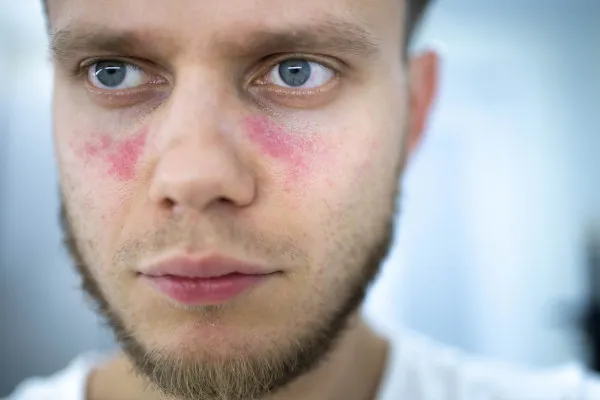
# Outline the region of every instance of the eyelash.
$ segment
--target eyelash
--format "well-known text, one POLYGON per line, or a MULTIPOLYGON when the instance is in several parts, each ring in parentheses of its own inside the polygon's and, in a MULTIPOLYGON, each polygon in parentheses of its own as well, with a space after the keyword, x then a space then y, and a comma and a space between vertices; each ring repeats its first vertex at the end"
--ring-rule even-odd
POLYGON ((286 61, 295 60, 304 60, 308 62, 319 64, 333 71, 336 76, 342 72, 343 68, 343 63, 340 61, 334 61, 330 57, 310 55, 299 53, 292 53, 288 54, 281 54, 270 57, 263 61, 266 65, 258 69, 255 73, 251 75, 251 81, 258 79, 258 77, 264 76, 276 66, 286 61))
MULTIPOLYGON (((319 64, 333 72, 333 76, 332 80, 337 78, 342 72, 345 63, 338 60, 332 60, 323 56, 311 56, 304 54, 289 53, 291 54, 277 55, 262 60, 266 65, 257 69, 256 71, 248 75, 249 77, 245 78, 249 86, 253 83, 257 82, 261 77, 265 77, 273 68, 282 63, 289 60, 306 60, 307 62, 319 64)), ((148 63, 142 60, 119 57, 101 57, 91 58, 81 62, 70 71, 70 75, 77 79, 88 79, 89 69, 99 63, 109 61, 119 62, 133 66, 152 76, 160 76, 160 74, 155 74, 148 71, 154 68, 148 65, 148 63)), ((165 82, 170 81, 162 76, 158 81, 165 82)), ((153 79, 151 83, 156 83, 153 79)), ((294 89, 297 91, 303 89, 294 89)))

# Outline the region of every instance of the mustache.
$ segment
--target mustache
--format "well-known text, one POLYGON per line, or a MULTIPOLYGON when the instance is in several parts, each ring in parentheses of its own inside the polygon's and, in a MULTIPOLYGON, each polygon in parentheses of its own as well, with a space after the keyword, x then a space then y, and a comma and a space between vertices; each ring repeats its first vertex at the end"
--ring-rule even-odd
MULTIPOLYGON (((310 262, 308 254, 296 244, 296 240, 284 232, 270 232, 264 229, 259 229, 237 221, 233 218, 221 215, 217 216, 206 215, 201 218, 187 215, 180 215, 168 218, 152 229, 137 233, 135 237, 125 239, 115 252, 111 260, 114 265, 136 265, 142 257, 157 255, 168 250, 179 250, 192 253, 216 252, 241 258, 260 260, 267 260, 271 263, 284 265, 289 264, 306 264, 310 262)), ((72 221, 68 207, 64 201, 61 204, 60 220, 64 232, 68 232, 68 236, 76 240, 80 235, 74 234, 72 221)))

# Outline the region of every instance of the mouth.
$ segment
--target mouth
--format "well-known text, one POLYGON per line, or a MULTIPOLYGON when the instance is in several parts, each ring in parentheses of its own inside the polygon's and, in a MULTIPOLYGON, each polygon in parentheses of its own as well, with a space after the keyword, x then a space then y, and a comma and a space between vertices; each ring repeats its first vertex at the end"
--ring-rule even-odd
POLYGON ((201 258, 185 257, 171 258, 144 268, 138 274, 155 289, 172 300, 185 305, 192 306, 213 305, 223 303, 241 295, 281 273, 282 272, 262 266, 251 264, 221 256, 210 256, 201 258))

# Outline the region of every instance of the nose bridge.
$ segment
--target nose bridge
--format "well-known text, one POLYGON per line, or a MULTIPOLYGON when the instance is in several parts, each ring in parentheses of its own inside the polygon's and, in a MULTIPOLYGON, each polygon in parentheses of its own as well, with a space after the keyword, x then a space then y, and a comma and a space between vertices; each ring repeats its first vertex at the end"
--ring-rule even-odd
POLYGON ((190 140, 195 141, 209 139, 219 133, 220 119, 224 117, 222 104, 224 100, 223 90, 218 87, 217 79, 212 78, 209 73, 196 70, 186 75, 181 76, 171 95, 166 112, 160 125, 159 142, 168 147, 174 144, 190 140))
POLYGON ((226 107, 227 95, 226 88, 219 87, 218 79, 212 79, 209 73, 201 73, 180 75, 180 80, 173 91, 166 106, 160 113, 156 135, 157 159, 149 191, 150 198, 157 203, 181 206, 199 211, 215 200, 225 200, 238 205, 245 205, 254 197, 254 185, 251 173, 240 158, 234 142, 225 136, 225 128, 231 125, 231 121, 227 121, 234 113, 226 107))

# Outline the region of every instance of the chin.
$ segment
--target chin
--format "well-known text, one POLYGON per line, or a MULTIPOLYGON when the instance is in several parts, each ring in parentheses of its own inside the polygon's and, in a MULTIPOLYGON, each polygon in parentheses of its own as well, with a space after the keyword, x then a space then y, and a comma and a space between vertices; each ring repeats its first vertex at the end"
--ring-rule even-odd
POLYGON ((244 355, 248 356, 266 351, 271 346, 279 344, 289 336, 286 332, 280 331, 274 326, 259 323, 259 318, 254 324, 238 322, 234 324, 233 319, 219 318, 213 315, 199 314, 187 311, 185 316, 177 321, 167 325, 165 324, 155 325, 153 320, 149 320, 144 324, 139 324, 147 329, 141 330, 133 330, 135 338, 139 340, 147 350, 161 350, 178 357, 198 359, 209 358, 227 358, 244 355))
POLYGON ((187 306, 145 288, 138 290, 134 287, 114 297, 115 301, 110 309, 118 312, 110 314, 118 318, 108 318, 120 341, 125 347, 134 346, 136 354, 151 353, 160 353, 168 358, 192 361, 224 361, 242 358, 262 358, 266 355, 281 352, 293 346, 300 332, 305 332, 310 325, 310 312, 287 303, 284 296, 272 292, 270 297, 262 291, 255 291, 235 299, 217 305, 199 306, 187 306))
POLYGON ((155 338, 152 345, 146 346, 147 353, 159 353, 163 356, 172 360, 179 360, 191 363, 196 363, 219 364, 241 359, 260 359, 273 352, 277 349, 286 347, 284 343, 276 343, 282 340, 266 341, 262 338, 258 337, 248 337, 241 334, 236 336, 230 334, 224 337, 219 335, 216 332, 202 337, 197 336, 191 337, 187 335, 173 335, 168 338, 155 338))

